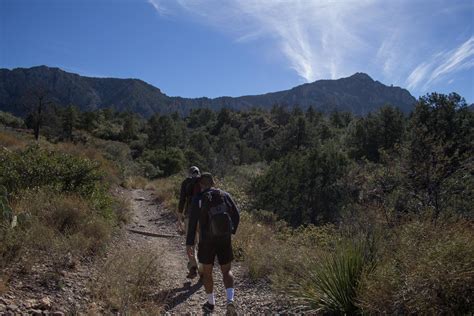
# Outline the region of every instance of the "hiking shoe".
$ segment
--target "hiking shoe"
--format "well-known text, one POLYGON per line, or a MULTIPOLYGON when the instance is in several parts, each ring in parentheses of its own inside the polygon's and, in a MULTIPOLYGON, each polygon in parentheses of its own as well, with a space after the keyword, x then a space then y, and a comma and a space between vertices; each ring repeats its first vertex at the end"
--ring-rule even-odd
POLYGON ((192 279, 194 279, 197 275, 197 267, 191 267, 187 276, 187 278, 192 279))
POLYGON ((237 314, 236 307, 234 302, 229 302, 227 303, 226 314, 224 315, 229 316, 237 316, 237 314))
POLYGON ((213 305, 208 302, 206 302, 202 307, 202 309, 206 316, 206 314, 208 314, 212 313, 214 310, 214 305, 213 305))

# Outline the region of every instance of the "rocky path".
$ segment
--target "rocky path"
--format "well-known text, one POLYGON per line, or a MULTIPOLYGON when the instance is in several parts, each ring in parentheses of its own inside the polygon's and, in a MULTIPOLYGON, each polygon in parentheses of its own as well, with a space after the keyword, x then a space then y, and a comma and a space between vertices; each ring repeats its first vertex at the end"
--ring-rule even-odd
MULTIPOLYGON (((206 296, 203 286, 195 280, 186 279, 187 270, 185 252, 185 241, 184 236, 168 238, 152 237, 129 232, 127 238, 128 242, 143 244, 147 243, 156 249, 160 254, 166 277, 162 286, 168 297, 166 310, 169 315, 201 315, 201 305, 205 302, 206 296)), ((279 299, 270 290, 267 284, 263 282, 252 282, 245 277, 245 270, 240 264, 236 263, 233 268, 235 279, 235 297, 238 308, 240 314, 252 315, 259 314, 274 314, 283 311, 283 307, 278 305, 279 299)), ((134 214, 129 228, 169 235, 176 235, 176 223, 175 216, 155 203, 152 191, 134 190, 132 194, 134 214)), ((222 283, 222 276, 217 266, 214 273, 216 300, 215 315, 225 315, 225 290, 222 283)))

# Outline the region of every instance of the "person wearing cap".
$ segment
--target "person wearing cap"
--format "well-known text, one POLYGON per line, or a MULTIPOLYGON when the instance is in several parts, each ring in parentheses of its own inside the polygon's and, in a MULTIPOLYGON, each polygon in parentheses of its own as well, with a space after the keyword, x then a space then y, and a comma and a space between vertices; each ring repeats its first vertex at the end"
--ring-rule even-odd
POLYGON ((227 307, 226 315, 236 315, 236 308, 234 302, 234 279, 231 270, 231 263, 234 259, 232 247, 231 235, 236 233, 240 218, 239 215, 239 210, 229 193, 214 187, 214 181, 211 173, 202 173, 199 182, 201 189, 201 194, 196 197, 193 202, 189 219, 189 225, 186 240, 188 255, 192 254, 195 241, 196 230, 199 223, 199 229, 198 259, 202 267, 202 279, 208 299, 203 306, 203 310, 205 314, 212 313, 215 305, 215 296, 213 290, 213 280, 212 273, 214 263, 216 256, 222 272, 224 285, 226 289, 227 307))
MULTIPOLYGON (((195 166, 191 166, 188 171, 188 177, 182 182, 180 192, 180 197, 178 207, 178 229, 182 234, 183 230, 186 234, 188 232, 189 220, 189 216, 193 198, 200 193, 200 187, 198 181, 200 174, 199 168, 195 166)), ((187 278, 194 278, 197 276, 199 269, 198 264, 196 258, 196 248, 193 243, 192 248, 192 252, 186 251, 188 262, 187 266, 188 270, 187 278)))

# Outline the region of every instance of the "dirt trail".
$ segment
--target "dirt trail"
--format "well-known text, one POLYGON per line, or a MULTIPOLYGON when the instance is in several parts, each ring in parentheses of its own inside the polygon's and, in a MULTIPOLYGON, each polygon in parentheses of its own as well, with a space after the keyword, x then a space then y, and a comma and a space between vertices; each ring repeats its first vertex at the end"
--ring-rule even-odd
MULTIPOLYGON (((168 294, 167 312, 172 315, 194 314, 201 315, 201 306, 204 302, 206 297, 203 286, 195 280, 186 279, 187 271, 185 253, 185 240, 184 236, 169 238, 147 236, 131 232, 126 232, 126 241, 131 245, 140 245, 147 244, 156 250, 160 254, 166 278, 162 286, 163 291, 168 294)), ((240 314, 275 314, 283 311, 282 307, 277 305, 282 301, 272 294, 266 282, 252 282, 245 277, 245 269, 237 263, 232 267, 235 278, 235 298, 240 314)), ((175 216, 156 203, 152 191, 132 190, 131 192, 133 215, 131 223, 126 228, 153 232, 168 235, 176 235, 176 223, 175 216)), ((215 267, 214 272, 216 300, 215 315, 225 315, 225 290, 222 283, 222 276, 219 269, 215 267)))
MULTIPOLYGON (((201 307, 206 298, 204 289, 197 279, 190 280, 185 277, 187 273, 185 251, 185 236, 177 236, 175 216, 156 202, 153 191, 137 190, 128 190, 117 188, 115 194, 125 196, 131 199, 132 209, 132 219, 128 225, 114 236, 105 255, 90 261, 77 262, 73 268, 54 274, 54 261, 47 258, 38 258, 38 263, 33 264, 28 273, 22 272, 23 267, 13 267, 6 271, 0 271, 0 315, 32 314, 37 315, 55 315, 59 316, 68 314, 91 315, 103 314, 105 307, 93 297, 90 286, 94 284, 103 264, 118 248, 151 249, 158 255, 165 278, 156 293, 148 293, 152 296, 166 297, 166 315, 202 315, 201 307), (145 231, 159 234, 166 237, 154 237, 135 233, 129 230, 145 231), (168 237, 173 234, 178 237, 168 237)), ((283 312, 282 301, 271 292, 267 283, 261 281, 252 283, 245 275, 245 269, 237 263, 233 267, 235 279, 235 292, 239 315, 274 314, 283 312)), ((225 292, 222 282, 222 275, 217 267, 214 271, 216 302, 215 315, 225 315, 225 292)))

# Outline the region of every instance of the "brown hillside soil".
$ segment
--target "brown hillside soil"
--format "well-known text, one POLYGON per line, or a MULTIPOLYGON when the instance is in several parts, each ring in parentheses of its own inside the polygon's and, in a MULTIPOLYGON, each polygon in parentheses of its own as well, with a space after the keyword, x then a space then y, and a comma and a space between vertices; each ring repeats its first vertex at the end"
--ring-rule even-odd
MULTIPOLYGON (((28 313, 38 315, 56 312, 56 315, 75 313, 84 314, 96 314, 109 313, 104 303, 94 298, 91 289, 96 279, 99 268, 104 261, 120 248, 146 249, 157 252, 164 278, 148 296, 156 298, 157 302, 164 302, 164 309, 168 315, 202 315, 201 307, 207 298, 203 287, 196 279, 190 280, 186 278, 187 270, 184 248, 185 238, 176 234, 176 220, 174 215, 157 203, 152 191, 138 190, 119 190, 118 194, 125 194, 131 199, 133 212, 131 221, 113 240, 105 256, 90 262, 64 262, 64 269, 58 270, 53 263, 54 258, 45 257, 41 264, 36 264, 24 271, 26 267, 16 267, 0 273, 0 314, 28 313), (160 237, 145 235, 129 231, 130 230, 149 232, 160 235, 160 237)), ((263 281, 252 281, 247 278, 245 268, 236 262, 233 268, 235 279, 235 299, 239 314, 271 314, 285 312, 284 300, 271 292, 268 284, 263 281)), ((225 292, 220 271, 216 266, 214 273, 216 300, 215 315, 225 315, 225 292)))

